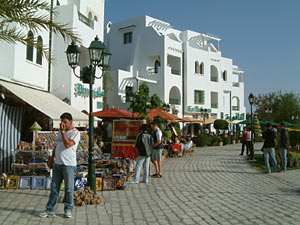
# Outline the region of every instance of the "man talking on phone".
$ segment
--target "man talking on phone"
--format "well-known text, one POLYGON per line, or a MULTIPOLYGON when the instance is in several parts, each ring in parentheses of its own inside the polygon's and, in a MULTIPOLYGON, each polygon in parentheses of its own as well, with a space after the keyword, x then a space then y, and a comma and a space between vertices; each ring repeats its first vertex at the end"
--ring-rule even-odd
POLYGON ((76 160, 76 150, 78 146, 80 139, 80 134, 78 130, 73 127, 73 122, 72 115, 66 112, 60 116, 61 122, 59 130, 58 138, 56 143, 56 147, 53 152, 52 156, 52 160, 55 158, 54 166, 49 199, 44 212, 40 213, 40 217, 55 217, 56 205, 59 198, 59 193, 62 180, 64 180, 65 185, 64 208, 64 214, 66 218, 72 218, 73 201, 74 177, 76 170, 77 161, 76 160))

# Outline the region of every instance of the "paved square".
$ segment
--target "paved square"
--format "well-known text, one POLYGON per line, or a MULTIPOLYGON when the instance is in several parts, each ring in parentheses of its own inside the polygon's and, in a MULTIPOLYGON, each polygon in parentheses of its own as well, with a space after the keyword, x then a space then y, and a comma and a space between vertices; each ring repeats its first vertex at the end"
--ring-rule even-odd
MULTIPOLYGON (((219 147, 197 148, 193 155, 182 158, 174 158, 166 159, 163 163, 163 178, 151 178, 149 184, 135 184, 129 190, 119 191, 98 192, 102 199, 102 203, 98 206, 74 207, 73 218, 69 219, 63 218, 63 205, 59 204, 56 218, 39 218, 38 214, 43 210, 48 199, 49 191, 43 190, 0 190, 0 224, 108 224, 133 224, 137 225, 150 224, 172 225, 177 224, 265 224, 290 224, 295 225, 300 223, 300 171, 289 171, 285 173, 264 174, 251 167, 247 162, 245 156, 239 156, 241 144, 219 147)), ((256 144, 255 148, 260 149, 260 144, 256 144)))

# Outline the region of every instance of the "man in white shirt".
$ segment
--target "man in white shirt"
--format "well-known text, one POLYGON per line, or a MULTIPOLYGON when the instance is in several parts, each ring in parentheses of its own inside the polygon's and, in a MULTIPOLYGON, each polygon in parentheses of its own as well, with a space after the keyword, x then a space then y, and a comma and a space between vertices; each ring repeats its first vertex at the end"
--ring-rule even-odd
POLYGON ((74 179, 76 168, 77 163, 76 158, 76 152, 80 139, 80 134, 78 130, 72 126, 73 121, 71 113, 63 113, 60 118, 61 122, 56 147, 52 156, 52 160, 55 156, 55 163, 53 169, 53 175, 51 185, 51 191, 48 202, 46 206, 46 210, 40 214, 40 217, 54 217, 57 203, 59 198, 59 193, 62 180, 64 180, 65 184, 64 210, 66 218, 72 218, 73 201, 74 179))

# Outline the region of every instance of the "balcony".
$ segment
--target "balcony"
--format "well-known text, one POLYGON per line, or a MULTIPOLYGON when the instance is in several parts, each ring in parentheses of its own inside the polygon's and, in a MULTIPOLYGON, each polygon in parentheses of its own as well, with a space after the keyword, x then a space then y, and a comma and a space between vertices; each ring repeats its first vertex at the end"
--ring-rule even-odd
POLYGON ((218 103, 211 103, 211 108, 218 108, 218 103))
POLYGON ((147 69, 147 74, 150 75, 156 74, 159 72, 157 71, 156 71, 154 67, 150 67, 148 68, 147 69))
POLYGON ((180 70, 178 69, 171 68, 171 74, 178 75, 180 75, 180 70))
POLYGON ((94 29, 94 22, 95 21, 91 20, 79 12, 78 13, 78 17, 79 21, 80 21, 91 28, 94 29))
POLYGON ((233 82, 233 87, 240 87, 240 86, 239 82, 233 82))
POLYGON ((239 111, 239 106, 232 106, 232 110, 235 111, 239 111))

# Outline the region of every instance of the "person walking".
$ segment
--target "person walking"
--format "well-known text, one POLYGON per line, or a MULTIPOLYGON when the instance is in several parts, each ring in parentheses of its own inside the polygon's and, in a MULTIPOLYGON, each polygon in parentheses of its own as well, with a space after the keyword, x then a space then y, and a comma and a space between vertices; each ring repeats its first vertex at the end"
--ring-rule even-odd
POLYGON ((157 122, 153 122, 151 125, 152 131, 153 129, 153 134, 152 134, 154 141, 154 145, 153 150, 151 155, 151 159, 154 164, 156 173, 150 176, 155 177, 162 178, 161 171, 162 173, 162 165, 161 161, 163 148, 162 137, 162 133, 158 126, 158 124, 157 122))
POLYGON ((269 161, 269 155, 271 156, 273 167, 275 172, 278 172, 278 168, 275 153, 275 143, 276 137, 275 133, 272 129, 272 127, 270 123, 267 123, 266 126, 267 126, 267 130, 263 133, 264 145, 263 144, 264 153, 264 157, 266 168, 266 173, 271 173, 271 171, 269 161))
POLYGON ((280 170, 283 172, 287 171, 286 170, 287 164, 287 150, 289 146, 289 134, 287 130, 285 129, 285 125, 284 123, 280 123, 280 132, 279 143, 279 147, 281 159, 281 166, 280 170))
POLYGON ((246 146, 246 155, 250 154, 249 153, 249 149, 248 138, 248 131, 246 127, 245 127, 242 134, 242 147, 240 155, 243 155, 245 146, 246 146))
POLYGON ((136 148, 139 154, 137 161, 135 172, 134 182, 132 183, 139 183, 140 177, 140 171, 143 164, 144 164, 144 168, 143 183, 148 183, 149 170, 150 158, 154 144, 152 135, 148 132, 146 123, 145 125, 144 123, 140 128, 140 133, 137 138, 136 143, 136 148))
POLYGON ((44 212, 40 213, 40 217, 55 217, 56 205, 59 198, 59 193, 62 180, 64 180, 65 184, 64 211, 65 218, 72 218, 73 201, 74 177, 76 170, 77 161, 76 160, 76 152, 80 139, 80 132, 72 126, 73 120, 71 113, 63 113, 60 117, 61 120, 56 147, 53 152, 51 160, 54 160, 55 156, 55 163, 53 169, 53 174, 51 184, 50 194, 49 199, 44 212))

